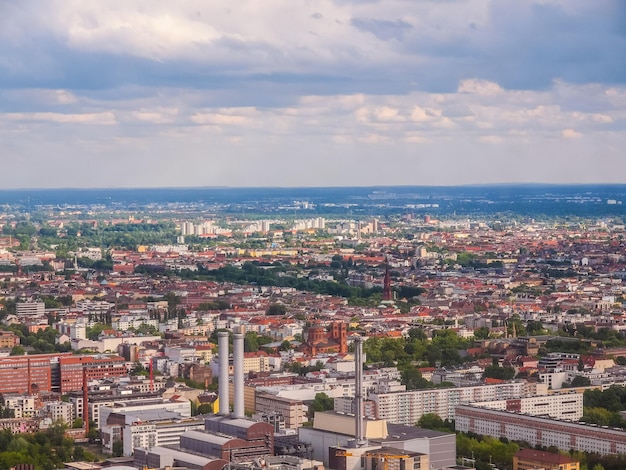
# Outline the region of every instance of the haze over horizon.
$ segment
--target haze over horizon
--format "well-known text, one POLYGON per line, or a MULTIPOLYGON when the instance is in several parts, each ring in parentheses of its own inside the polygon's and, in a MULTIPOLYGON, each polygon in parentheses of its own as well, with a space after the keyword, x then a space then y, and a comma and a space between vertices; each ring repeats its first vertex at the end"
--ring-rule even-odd
POLYGON ((0 3, 0 188, 254 187, 519 184, 626 183, 626 3, 616 0, 309 0, 304 2, 247 0, 234 7, 232 2, 191 0, 178 3, 155 0, 92 2, 26 0, 0 3))

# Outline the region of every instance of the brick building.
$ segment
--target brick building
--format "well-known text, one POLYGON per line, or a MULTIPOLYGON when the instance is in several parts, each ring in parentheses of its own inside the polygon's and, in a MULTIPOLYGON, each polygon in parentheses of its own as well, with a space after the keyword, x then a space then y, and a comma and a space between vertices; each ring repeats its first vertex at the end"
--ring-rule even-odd
POLYGON ((124 358, 117 356, 109 356, 100 355, 96 356, 72 356, 60 358, 60 393, 65 394, 71 391, 82 390, 83 386, 83 369, 86 369, 87 380, 100 379, 108 377, 120 377, 127 376, 128 372, 126 368, 124 358))
POLYGON ((22 393, 47 392, 52 391, 53 385, 53 378, 54 372, 58 372, 58 360, 64 355, 72 355, 63 353, 61 354, 44 354, 28 356, 13 356, 0 358, 0 394, 13 393, 22 393))
POLYGON ((328 328, 321 326, 312 326, 307 329, 305 333, 305 342, 301 345, 301 349, 305 354, 314 356, 320 353, 329 353, 334 352, 344 354, 348 352, 347 341, 347 324, 342 322, 332 322, 328 328))

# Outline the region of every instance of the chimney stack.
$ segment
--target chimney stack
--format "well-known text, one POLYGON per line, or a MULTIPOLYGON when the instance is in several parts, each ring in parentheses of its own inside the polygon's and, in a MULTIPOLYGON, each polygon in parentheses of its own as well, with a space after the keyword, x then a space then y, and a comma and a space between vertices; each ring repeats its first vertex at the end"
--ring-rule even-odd
POLYGON ((365 439, 364 426, 363 382, 363 338, 358 335, 355 339, 355 401, 356 408, 355 412, 356 430, 355 443, 357 447, 361 447, 367 445, 367 440, 365 439))
POLYGON ((218 389, 219 403, 219 414, 226 417, 229 413, 229 359, 229 333, 221 330, 218 334, 218 349, 219 371, 218 389))
POLYGON ((233 349, 234 385, 234 397, 233 418, 245 418, 244 401, 244 331, 245 331, 243 326, 237 329, 239 330, 233 336, 233 349))

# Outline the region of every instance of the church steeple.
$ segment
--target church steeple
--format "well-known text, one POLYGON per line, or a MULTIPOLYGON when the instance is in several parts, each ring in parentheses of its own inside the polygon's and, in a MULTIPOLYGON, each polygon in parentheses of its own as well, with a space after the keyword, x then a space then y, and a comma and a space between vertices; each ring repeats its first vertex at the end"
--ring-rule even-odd
POLYGON ((388 261, 385 257, 385 265, 386 263, 385 272, 383 286, 383 301, 393 301, 392 296, 391 281, 388 261))

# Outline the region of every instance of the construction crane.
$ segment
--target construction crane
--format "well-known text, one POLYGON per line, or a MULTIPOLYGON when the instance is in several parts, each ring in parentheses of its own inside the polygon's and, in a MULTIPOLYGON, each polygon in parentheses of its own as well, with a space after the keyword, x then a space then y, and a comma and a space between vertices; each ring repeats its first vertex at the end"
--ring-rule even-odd
POLYGON ((405 454, 389 454, 384 452, 382 453, 368 453, 365 455, 366 457, 374 459, 374 458, 383 463, 383 470, 388 470, 388 459, 402 460, 410 458, 405 454))
POLYGON ((344 450, 336 450, 335 455, 337 457, 343 457, 352 456, 353 454, 344 450))

